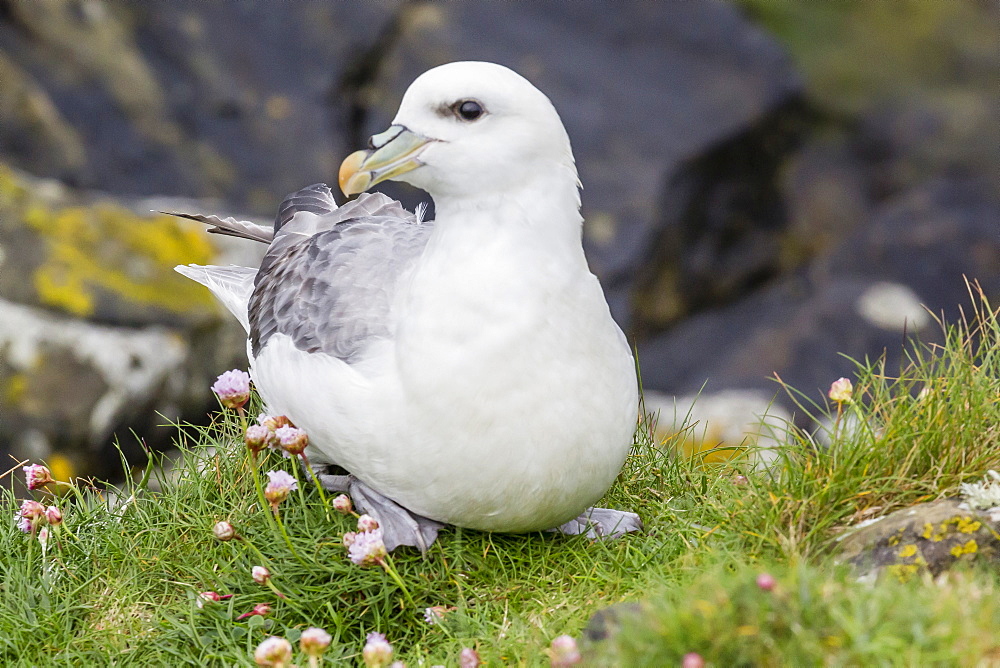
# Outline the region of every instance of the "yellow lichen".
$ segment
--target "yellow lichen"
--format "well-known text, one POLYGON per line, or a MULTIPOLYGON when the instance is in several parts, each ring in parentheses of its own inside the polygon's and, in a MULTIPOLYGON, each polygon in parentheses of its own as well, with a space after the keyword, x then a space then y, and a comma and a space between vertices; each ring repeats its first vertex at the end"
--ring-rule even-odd
POLYGON ((887 571, 894 576, 901 582, 907 582, 918 573, 919 567, 917 564, 893 564, 886 567, 887 571))
POLYGON ((24 395, 28 385, 28 378, 25 374, 19 373, 13 373, 8 376, 5 383, 3 394, 6 403, 16 405, 24 395))
POLYGON ((975 554, 978 550, 978 544, 973 538, 962 545, 956 545, 951 548, 949 552, 955 557, 958 558, 966 554, 975 554))
POLYGON ((911 544, 905 546, 898 551, 897 555, 901 558, 906 558, 914 556, 918 551, 916 545, 911 544))
POLYGON ((197 285, 172 272, 173 265, 210 262, 215 250, 200 231, 171 217, 142 218, 118 206, 73 207, 52 211, 34 203, 23 212, 23 221, 46 239, 47 259, 34 272, 34 285, 42 302, 81 316, 94 314, 97 290, 103 290, 135 303, 181 312, 212 303, 210 296, 197 285), (122 266, 121 258, 128 258, 127 266, 122 266))
POLYGON ((956 518, 956 528, 962 533, 973 533, 979 530, 982 526, 981 522, 968 516, 956 518))

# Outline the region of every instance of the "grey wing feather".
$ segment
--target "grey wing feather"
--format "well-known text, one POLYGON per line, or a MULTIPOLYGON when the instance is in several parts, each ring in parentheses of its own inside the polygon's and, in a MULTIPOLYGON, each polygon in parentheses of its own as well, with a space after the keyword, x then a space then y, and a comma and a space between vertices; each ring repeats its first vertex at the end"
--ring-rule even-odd
POLYGON ((305 212, 320 216, 326 215, 338 209, 330 188, 325 183, 320 183, 309 186, 287 196, 279 206, 273 229, 276 233, 293 219, 297 213, 305 212))
MULTIPOLYGON (((374 340, 392 336, 394 329, 388 316, 398 280, 421 255, 433 225, 418 222, 415 216, 384 196, 388 203, 370 197, 354 208, 355 215, 309 237, 293 234, 275 240, 262 264, 249 305, 250 335, 252 350, 255 357, 276 332, 289 336, 296 347, 307 352, 322 352, 351 363, 374 340), (406 216, 381 215, 402 210, 406 216), (357 215, 371 210, 380 215, 357 215)), ((346 205, 335 213, 340 214, 350 206, 346 205)))
POLYGON ((249 332, 248 310, 247 305, 253 290, 254 278, 258 270, 252 268, 233 265, 222 266, 181 265, 175 267, 175 271, 207 287, 215 296, 239 321, 245 330, 249 332))
POLYGON ((231 217, 221 218, 217 216, 170 211, 158 211, 161 213, 199 222, 212 226, 207 231, 211 233, 238 237, 269 244, 273 240, 274 231, 270 228, 247 221, 238 220, 231 217))

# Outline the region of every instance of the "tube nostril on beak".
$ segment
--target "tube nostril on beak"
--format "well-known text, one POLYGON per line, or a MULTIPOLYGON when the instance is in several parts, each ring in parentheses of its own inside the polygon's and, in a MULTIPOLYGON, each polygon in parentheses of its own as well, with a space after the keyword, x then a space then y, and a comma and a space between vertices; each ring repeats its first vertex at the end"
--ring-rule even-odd
POLYGON ((367 148, 370 150, 375 150, 376 148, 374 141, 374 136, 372 136, 368 138, 367 143, 367 148))

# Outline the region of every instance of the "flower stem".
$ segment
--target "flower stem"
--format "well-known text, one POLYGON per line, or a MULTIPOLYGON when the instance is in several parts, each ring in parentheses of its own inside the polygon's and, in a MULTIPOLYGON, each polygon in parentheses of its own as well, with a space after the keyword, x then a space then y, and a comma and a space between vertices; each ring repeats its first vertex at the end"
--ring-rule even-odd
POLYGON ((315 486, 319 493, 324 510, 326 520, 329 521, 331 520, 328 501, 321 483, 312 467, 306 454, 303 452, 301 455, 302 464, 312 479, 315 486))
POLYGON ((413 608, 417 607, 405 584, 394 567, 390 556, 386 555, 384 559, 379 563, 390 576, 401 590, 409 605, 413 608))
POLYGON ((294 557, 304 566, 308 567, 309 566, 301 557, 294 548, 277 508, 273 508, 273 515, 286 544, 294 557))

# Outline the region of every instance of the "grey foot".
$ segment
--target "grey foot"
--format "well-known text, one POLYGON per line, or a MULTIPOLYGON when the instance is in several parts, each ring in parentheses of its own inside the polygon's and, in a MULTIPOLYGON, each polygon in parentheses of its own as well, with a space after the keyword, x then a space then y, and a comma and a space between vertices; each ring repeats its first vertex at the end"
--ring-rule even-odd
POLYGON ((557 527, 554 531, 568 535, 579 535, 584 534, 590 539, 607 538, 617 538, 629 532, 642 530, 643 525, 638 515, 630 512, 611 509, 597 508, 589 508, 576 518, 557 527))
POLYGON ((369 515, 377 521, 383 533, 383 540, 387 551, 391 552, 400 545, 416 546, 423 554, 432 545, 444 524, 415 514, 376 491, 351 475, 336 475, 318 474, 320 483, 326 491, 348 493, 358 511, 369 515))

